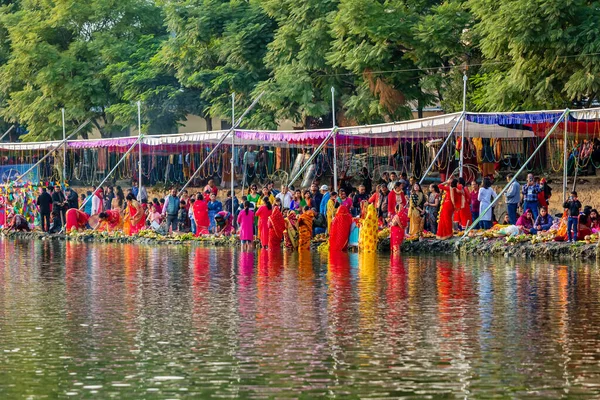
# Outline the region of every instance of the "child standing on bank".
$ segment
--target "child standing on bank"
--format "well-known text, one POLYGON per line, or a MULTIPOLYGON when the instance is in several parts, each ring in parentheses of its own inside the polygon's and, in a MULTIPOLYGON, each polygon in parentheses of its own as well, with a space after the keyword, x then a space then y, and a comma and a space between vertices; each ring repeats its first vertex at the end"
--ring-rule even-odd
POLYGON ((567 210, 568 214, 568 222, 567 227, 568 241, 573 243, 577 241, 578 230, 579 216, 582 205, 581 204, 577 197, 577 192, 572 190, 571 195, 567 201, 563 204, 563 208, 567 210))

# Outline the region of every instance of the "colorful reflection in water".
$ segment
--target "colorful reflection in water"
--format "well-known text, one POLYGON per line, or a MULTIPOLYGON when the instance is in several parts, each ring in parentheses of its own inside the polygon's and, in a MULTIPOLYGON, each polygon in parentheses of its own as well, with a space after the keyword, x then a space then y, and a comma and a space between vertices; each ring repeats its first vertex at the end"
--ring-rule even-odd
POLYGON ((314 253, 267 252, 245 253, 238 250, 197 247, 151 247, 131 245, 107 245, 44 241, 0 241, 0 394, 1 398, 86 396, 115 397, 297 397, 368 397, 436 396, 489 397, 495 395, 514 397, 600 396, 600 271, 594 266, 474 258, 463 262, 451 257, 382 256, 335 253, 325 256, 314 253))

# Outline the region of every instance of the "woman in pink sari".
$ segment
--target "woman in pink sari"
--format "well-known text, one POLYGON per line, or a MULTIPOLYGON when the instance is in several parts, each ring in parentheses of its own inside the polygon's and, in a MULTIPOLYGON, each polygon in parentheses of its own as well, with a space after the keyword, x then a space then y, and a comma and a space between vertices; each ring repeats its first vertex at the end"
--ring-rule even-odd
POLYGON ((244 204, 244 208, 238 215, 237 221, 239 228, 239 237, 242 244, 242 249, 248 251, 250 248, 254 239, 254 212, 250 209, 251 203, 247 200, 244 204))
POLYGON ((255 214, 258 218, 258 232, 261 243, 262 248, 267 249, 269 241, 269 235, 268 220, 272 213, 272 206, 268 198, 269 197, 264 197, 261 205, 258 209, 255 214))
POLYGON ((198 194, 194 203, 193 208, 194 220, 196 224, 196 237, 203 235, 207 235, 209 232, 209 225, 210 225, 208 213, 208 207, 207 203, 202 195, 198 194))

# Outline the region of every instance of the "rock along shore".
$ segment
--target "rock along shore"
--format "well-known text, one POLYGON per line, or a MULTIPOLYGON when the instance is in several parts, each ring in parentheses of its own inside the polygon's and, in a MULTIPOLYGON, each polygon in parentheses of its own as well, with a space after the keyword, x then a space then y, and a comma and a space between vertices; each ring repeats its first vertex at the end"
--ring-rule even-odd
MULTIPOLYGON (((556 242, 534 243, 529 242, 513 243, 507 243, 504 238, 487 239, 483 238, 471 238, 460 241, 458 237, 444 241, 440 241, 433 239, 424 239, 420 241, 405 241, 402 247, 403 254, 458 254, 462 256, 472 255, 491 256, 510 258, 536 258, 541 259, 588 260, 600 258, 598 254, 599 249, 595 243, 589 244, 582 242, 574 244, 556 242)), ((235 239, 229 238, 207 238, 200 240, 183 240, 176 237, 155 238, 139 237, 104 236, 80 234, 76 235, 51 235, 38 232, 3 232, 3 237, 14 239, 50 240, 94 243, 123 243, 153 245, 181 245, 194 244, 210 246, 237 246, 239 242, 235 239)), ((379 251, 384 252, 389 252, 389 239, 384 239, 379 242, 379 251)), ((313 247, 318 247, 320 243, 314 242, 313 247)))

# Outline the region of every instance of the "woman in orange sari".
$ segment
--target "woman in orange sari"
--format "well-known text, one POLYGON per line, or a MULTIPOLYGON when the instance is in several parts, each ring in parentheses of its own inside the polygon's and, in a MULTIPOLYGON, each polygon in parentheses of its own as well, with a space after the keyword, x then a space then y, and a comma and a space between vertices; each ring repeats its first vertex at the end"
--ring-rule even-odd
POLYGON ((117 230, 120 226, 122 221, 121 216, 119 210, 107 210, 100 213, 99 216, 99 224, 96 230, 105 230, 111 232, 117 230))
POLYGON ((205 200, 203 195, 199 193, 193 205, 193 210, 194 220, 196 224, 196 232, 195 236, 206 235, 209 233, 209 229, 210 223, 208 213, 208 206, 205 200))
POLYGON ((145 214, 142 207, 140 203, 136 200, 134 195, 130 193, 126 196, 127 206, 127 213, 130 225, 130 229, 129 236, 136 234, 140 231, 145 228, 145 214))
POLYGON ((278 206, 273 207, 271 216, 268 218, 269 238, 268 248, 271 250, 278 249, 281 247, 281 242, 283 238, 284 232, 286 228, 286 223, 282 214, 278 206))
POLYGON ((351 227, 353 220, 349 210, 345 205, 341 205, 337 210, 336 214, 332 221, 330 233, 329 244, 330 251, 341 251, 347 248, 351 227))
POLYGON ((310 250, 311 243, 313 230, 313 223, 315 215, 315 212, 308 207, 305 207, 304 211, 298 219, 298 235, 299 233, 298 248, 300 250, 310 250))
POLYGON ((438 187, 443 194, 442 198, 438 224, 437 239, 444 240, 451 238, 453 235, 453 216, 455 208, 456 195, 456 189, 458 182, 456 179, 451 178, 444 184, 440 184, 438 187))

